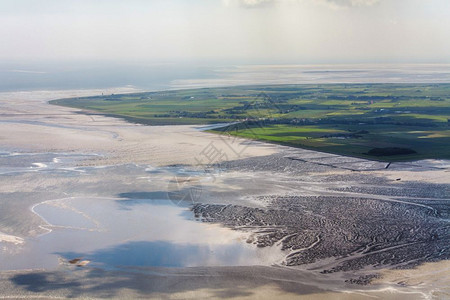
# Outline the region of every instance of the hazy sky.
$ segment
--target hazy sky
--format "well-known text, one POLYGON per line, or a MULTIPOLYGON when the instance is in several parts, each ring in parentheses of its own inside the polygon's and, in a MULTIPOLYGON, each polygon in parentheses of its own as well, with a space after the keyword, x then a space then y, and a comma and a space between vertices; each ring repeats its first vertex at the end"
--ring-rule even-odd
POLYGON ((450 0, 444 0, 121 0, 0 0, 0 60, 104 60, 157 62, 188 61, 245 61, 261 63, 304 63, 417 62, 450 63, 450 0))

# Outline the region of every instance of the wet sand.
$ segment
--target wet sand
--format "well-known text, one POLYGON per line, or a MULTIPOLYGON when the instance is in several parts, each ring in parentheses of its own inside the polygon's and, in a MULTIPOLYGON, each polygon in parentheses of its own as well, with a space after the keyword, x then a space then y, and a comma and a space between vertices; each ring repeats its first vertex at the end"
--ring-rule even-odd
MULTIPOLYGON (((273 252, 250 241, 264 226, 245 223, 240 228, 230 217, 223 223, 219 218, 211 219, 212 225, 193 220, 194 214, 188 209, 194 200, 212 208, 216 205, 227 207, 221 213, 239 206, 249 210, 274 208, 278 200, 290 201, 291 197, 329 197, 339 195, 346 199, 354 197, 387 203, 400 210, 411 200, 421 217, 428 221, 426 204, 416 202, 432 198, 432 208, 443 214, 448 207, 448 162, 425 161, 419 163, 393 164, 386 170, 384 164, 238 139, 228 139, 199 130, 199 126, 143 126, 108 117, 82 115, 77 110, 45 104, 50 99, 105 93, 132 92, 117 89, 112 91, 78 91, 6 93, 0 94, 0 207, 0 243, 2 259, 15 256, 21 264, 0 265, 0 297, 20 298, 83 297, 116 298, 163 297, 172 299, 187 298, 258 298, 265 299, 302 297, 308 299, 355 299, 376 297, 386 299, 422 299, 431 295, 446 295, 443 289, 450 278, 448 268, 439 273, 440 280, 421 278, 421 282, 399 280, 388 272, 389 265, 380 265, 376 270, 385 276, 367 286, 345 281, 373 273, 371 268, 326 274, 297 265, 286 267, 281 260, 293 249, 281 252, 282 240, 276 240, 273 252), (235 246, 222 252, 217 248, 188 247, 184 249, 207 255, 191 264, 159 265, 123 260, 124 267, 119 270, 114 263, 127 256, 131 247, 147 252, 155 251, 155 245, 182 258, 184 253, 154 242, 166 239, 178 231, 179 226, 196 228, 187 240, 172 236, 177 245, 202 244, 235 246), (169 204, 159 215, 175 213, 167 224, 145 210, 155 208, 147 203, 149 199, 165 201, 169 204), (90 248, 82 242, 92 232, 101 234, 102 230, 110 231, 104 242, 90 248), (221 151, 220 159, 209 165, 202 154, 211 145, 221 151), (71 265, 68 261, 79 256, 91 262, 82 268, 71 265), (228 253, 243 253, 242 260, 227 258, 228 253), (172 226, 173 230, 158 229, 157 224, 172 226), (71 240, 72 245, 57 248, 57 239, 61 245, 71 240), (251 260, 255 253, 263 253, 260 260, 251 260), (136 218, 141 213, 142 221, 135 223, 128 221, 136 218), (108 225, 108 215, 119 221, 108 225), (162 235, 148 236, 152 229, 162 235), (106 215, 99 214, 103 205, 107 210, 106 215), (155 223, 145 222, 155 217, 155 223), (139 226, 147 223, 148 230, 139 226), (44 242, 48 249, 38 244, 44 242)), ((410 268, 407 277, 412 278, 424 270, 410 268)), ((265 232, 256 235, 267 241, 265 232)), ((431 272, 440 268, 430 267, 431 272)))
POLYGON ((132 92, 128 89, 116 89, 114 90, 94 90, 62 92, 46 92, 0 93, 1 104, 0 109, 0 140, 3 149, 20 149, 20 151, 41 152, 63 152, 94 153, 101 154, 101 157, 84 162, 85 165, 99 166, 132 163, 159 166, 179 164, 198 164, 200 153, 211 144, 222 151, 221 159, 234 159, 259 155, 267 155, 276 152, 276 146, 259 143, 253 143, 247 146, 245 140, 237 140, 199 131, 202 126, 145 126, 128 123, 123 120, 103 116, 78 114, 79 110, 49 105, 47 101, 54 99, 105 93, 132 92))

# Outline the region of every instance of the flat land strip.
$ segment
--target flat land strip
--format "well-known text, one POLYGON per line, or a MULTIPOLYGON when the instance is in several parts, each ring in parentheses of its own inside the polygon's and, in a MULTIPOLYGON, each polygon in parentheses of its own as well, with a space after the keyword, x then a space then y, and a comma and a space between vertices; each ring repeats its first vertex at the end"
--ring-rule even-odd
POLYGON ((228 122, 236 123, 213 131, 219 133, 291 146, 344 155, 386 161, 402 161, 437 158, 442 159, 450 159, 450 84, 313 84, 307 85, 247 86, 123 94, 116 94, 55 100, 50 103, 83 109, 85 113, 106 115, 123 118, 128 121, 150 125, 172 125, 205 124, 228 122))

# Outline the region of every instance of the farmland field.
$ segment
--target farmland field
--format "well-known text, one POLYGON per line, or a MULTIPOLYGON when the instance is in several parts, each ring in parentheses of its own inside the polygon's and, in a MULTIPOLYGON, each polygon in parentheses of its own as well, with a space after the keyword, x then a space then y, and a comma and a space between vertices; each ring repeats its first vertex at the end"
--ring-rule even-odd
POLYGON ((316 84, 306 85, 248 86, 138 93, 134 94, 117 94, 56 100, 50 103, 82 109, 84 113, 106 115, 123 118, 131 122, 152 125, 180 125, 207 124, 229 122, 239 122, 216 130, 217 133, 237 136, 326 152, 386 161, 398 161, 434 158, 450 159, 450 84, 316 84))

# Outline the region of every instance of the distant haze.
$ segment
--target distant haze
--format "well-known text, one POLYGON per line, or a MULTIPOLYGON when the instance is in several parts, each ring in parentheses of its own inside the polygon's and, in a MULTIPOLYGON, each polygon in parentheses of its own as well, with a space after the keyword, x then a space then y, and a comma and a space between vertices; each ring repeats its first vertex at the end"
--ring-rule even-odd
POLYGON ((450 0, 222 0, 126 0, 39 0, 2 0, 0 12, 0 62, 43 61, 63 61, 92 60, 134 62, 227 62, 320 64, 325 63, 450 63, 450 0))
POLYGON ((249 64, 237 65, 208 65, 200 63, 146 63, 142 62, 130 63, 111 62, 105 63, 91 62, 72 63, 0 63, 0 92, 45 90, 84 89, 97 89, 121 87, 150 91, 172 89, 264 84, 297 84, 320 83, 450 83, 450 64, 376 64, 300 65, 291 64, 275 65, 266 64, 262 65, 249 64))

